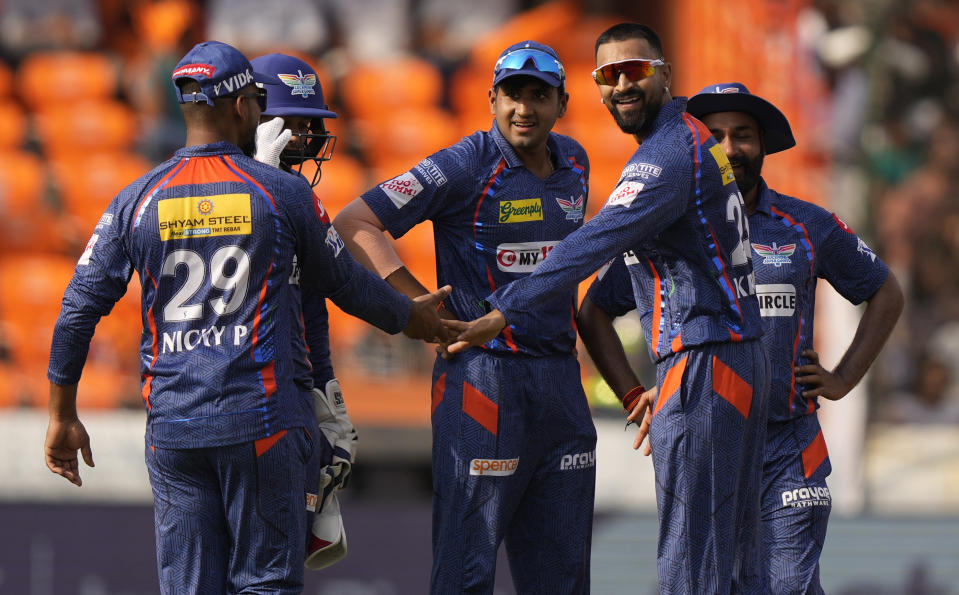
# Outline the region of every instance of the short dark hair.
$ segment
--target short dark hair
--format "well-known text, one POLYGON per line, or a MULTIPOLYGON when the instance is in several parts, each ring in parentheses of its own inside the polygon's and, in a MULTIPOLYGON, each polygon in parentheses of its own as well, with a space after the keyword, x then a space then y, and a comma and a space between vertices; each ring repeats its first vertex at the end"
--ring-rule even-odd
POLYGON ((661 40, 655 31, 649 27, 641 24, 630 22, 624 22, 615 25, 603 32, 597 39, 594 50, 594 56, 598 51, 599 47, 604 44, 616 41, 624 41, 632 39, 645 39, 659 54, 661 58, 664 54, 661 40))
POLYGON ((494 92, 502 89, 504 93, 508 93, 512 90, 518 90, 523 86, 530 83, 542 83, 544 86, 557 89, 558 93, 558 97, 562 98, 565 91, 565 84, 562 84, 558 87, 553 87, 544 81, 530 75, 516 75, 504 79, 499 83, 493 87, 494 92))

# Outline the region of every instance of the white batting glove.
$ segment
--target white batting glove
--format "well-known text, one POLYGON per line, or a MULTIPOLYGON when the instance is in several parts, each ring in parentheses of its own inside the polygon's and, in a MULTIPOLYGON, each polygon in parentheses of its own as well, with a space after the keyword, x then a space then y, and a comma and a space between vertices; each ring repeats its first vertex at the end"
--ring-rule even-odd
POLYGON ((345 402, 338 382, 335 378, 327 382, 325 390, 313 389, 314 402, 318 426, 333 448, 333 462, 323 469, 320 488, 320 494, 330 489, 330 485, 334 484, 333 489, 343 488, 346 484, 354 461, 358 436, 347 414, 345 402))
POLYGON ((292 135, 292 131, 284 128, 284 119, 277 117, 258 125, 255 136, 256 151, 254 157, 259 162, 278 168, 282 151, 287 145, 292 135))

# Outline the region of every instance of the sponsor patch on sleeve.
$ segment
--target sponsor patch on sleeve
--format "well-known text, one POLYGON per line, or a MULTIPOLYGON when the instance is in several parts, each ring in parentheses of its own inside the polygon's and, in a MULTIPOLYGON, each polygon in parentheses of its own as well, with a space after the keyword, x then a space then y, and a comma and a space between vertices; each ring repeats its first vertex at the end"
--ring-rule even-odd
POLYGON ((421 173, 428 183, 434 183, 438 188, 447 182, 447 178, 443 172, 435 162, 428 158, 421 161, 415 168, 421 173))
POLYGON ((249 235, 252 231, 251 199, 249 194, 222 194, 218 195, 195 197, 171 198, 159 201, 157 213, 160 236, 162 241, 181 239, 191 237, 209 237, 231 235, 249 235))
POLYGON ((718 165, 724 186, 731 182, 735 181, 735 176, 727 156, 720 145, 714 144, 709 150, 718 165))
POLYGON ((95 228, 95 229, 99 229, 105 227, 109 227, 112 223, 114 215, 111 213, 104 213, 99 220, 95 228))
POLYGON ((628 208, 638 195, 644 189, 644 184, 638 182, 628 181, 621 184, 615 188, 607 200, 605 207, 620 206, 628 208))
POLYGON ((334 253, 334 257, 338 256, 344 247, 344 243, 342 239, 331 225, 328 230, 325 243, 334 253))
POLYGON ((88 265, 90 261, 94 247, 97 242, 99 238, 99 234, 94 233, 90 238, 85 248, 78 261, 78 265, 88 265))
POLYGON ((387 195, 398 209, 403 207, 411 200, 424 190, 422 185, 412 172, 408 171, 394 178, 383 183, 379 186, 387 195))

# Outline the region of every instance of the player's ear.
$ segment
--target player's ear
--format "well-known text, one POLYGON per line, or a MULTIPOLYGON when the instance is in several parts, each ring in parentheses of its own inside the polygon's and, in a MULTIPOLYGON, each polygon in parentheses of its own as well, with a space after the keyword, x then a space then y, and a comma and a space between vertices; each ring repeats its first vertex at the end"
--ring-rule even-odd
POLYGON ((671 86, 671 63, 666 62, 661 68, 663 79, 663 83, 666 90, 668 91, 671 86))
POLYGON ((497 91, 496 87, 492 87, 494 88, 490 88, 488 95, 489 95, 489 99, 490 111, 491 115, 496 115, 496 108, 495 104, 497 91))
POLYGON ((558 99, 560 104, 559 114, 558 117, 560 118, 564 116, 566 112, 568 107, 569 97, 569 93, 564 90, 560 90, 558 99))

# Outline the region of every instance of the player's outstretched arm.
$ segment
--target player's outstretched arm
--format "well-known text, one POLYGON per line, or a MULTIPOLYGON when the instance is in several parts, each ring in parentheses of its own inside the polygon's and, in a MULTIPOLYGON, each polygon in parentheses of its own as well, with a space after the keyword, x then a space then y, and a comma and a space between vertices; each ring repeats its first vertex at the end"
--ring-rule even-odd
POLYGON ((90 467, 94 467, 89 437, 83 425, 78 418, 76 408, 76 384, 63 386, 51 382, 50 389, 49 412, 49 422, 45 442, 45 457, 47 466, 52 472, 62 476, 77 486, 82 486, 77 451, 79 450, 85 463, 90 467))
POLYGON ((506 319, 499 310, 495 309, 482 317, 466 322, 455 320, 444 320, 443 324, 451 333, 450 344, 448 348, 449 353, 454 354, 462 352, 471 347, 481 346, 495 338, 506 326, 506 319))
POLYGON ((434 292, 418 296, 412 299, 412 306, 409 321, 403 332, 411 338, 424 340, 428 342, 446 342, 448 338, 448 332, 439 315, 438 309, 443 300, 448 297, 452 290, 451 286, 447 285, 434 292))
POLYGON ((890 271, 885 282, 869 300, 852 342, 833 371, 826 370, 820 364, 818 354, 812 350, 806 350, 800 355, 811 363, 795 367, 796 381, 812 387, 802 392, 804 397, 809 398, 820 396, 830 400, 839 400, 857 385, 881 350, 892 331, 902 311, 904 303, 903 293, 894 274, 890 271))

